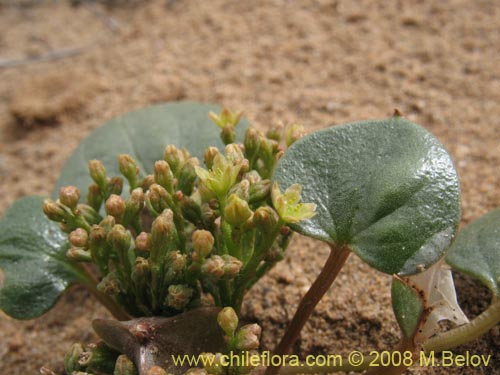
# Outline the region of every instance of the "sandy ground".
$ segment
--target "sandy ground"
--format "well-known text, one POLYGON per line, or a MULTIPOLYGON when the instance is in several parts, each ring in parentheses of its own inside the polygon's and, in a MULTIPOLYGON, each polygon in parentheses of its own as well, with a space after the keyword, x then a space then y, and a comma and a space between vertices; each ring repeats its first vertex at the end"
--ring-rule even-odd
MULTIPOLYGON (((245 110, 246 116, 262 129, 279 120, 300 122, 310 130, 350 121, 387 117, 397 107, 410 119, 425 126, 442 140, 458 165, 463 193, 463 223, 468 222, 500 204, 499 176, 500 152, 500 71, 498 48, 500 41, 500 6, 496 0, 388 1, 359 0, 263 1, 184 0, 132 1, 111 8, 91 1, 77 7, 62 1, 30 1, 0 0, 0 214, 17 198, 27 194, 49 194, 64 160, 89 132, 116 115, 157 102, 186 99, 218 103, 245 110)), ((294 350, 302 355, 313 353, 346 353, 355 348, 364 351, 390 349, 397 341, 398 335, 390 307, 389 278, 371 271, 353 255, 336 283, 305 328, 294 350)), ((62 298, 54 310, 34 321, 18 322, 0 315, 0 374, 35 374, 42 364, 60 371, 62 355, 72 342, 93 340, 89 324, 92 318, 106 316, 106 311, 80 289, 62 298)), ((328 253, 325 246, 300 238, 290 248, 289 256, 255 287, 245 308, 247 318, 259 321, 264 326, 264 348, 271 348, 291 317, 301 295, 305 293, 328 253)), ((458 350, 479 354, 493 354, 493 364, 486 368, 412 368, 407 374, 500 374, 500 341, 498 326, 482 339, 458 350)), ((489 294, 469 278, 457 276, 460 298, 471 317, 486 306, 489 294)))

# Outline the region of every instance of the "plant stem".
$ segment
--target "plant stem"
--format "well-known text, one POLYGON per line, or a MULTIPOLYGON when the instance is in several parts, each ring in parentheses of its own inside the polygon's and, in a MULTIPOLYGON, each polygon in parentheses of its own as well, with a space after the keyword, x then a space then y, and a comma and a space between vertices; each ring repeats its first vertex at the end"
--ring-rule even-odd
POLYGON ((467 324, 458 327, 438 335, 428 340, 423 346, 424 352, 440 352, 444 350, 448 350, 470 341, 474 340, 480 337, 496 325, 500 320, 500 299, 494 299, 488 308, 482 313, 467 324))
POLYGON ((84 275, 83 284, 96 299, 118 320, 123 321, 131 319, 131 316, 113 299, 97 290, 97 280, 92 274, 86 267, 82 267, 83 273, 84 275))
POLYGON ((101 304, 106 307, 109 312, 118 320, 123 321, 130 320, 131 316, 127 313, 112 299, 100 292, 98 290, 87 285, 88 290, 92 293, 101 304))
MULTIPOLYGON (((273 355, 283 356, 288 353, 298 337, 303 327, 314 310, 315 307, 333 283, 347 259, 351 251, 348 246, 341 246, 330 244, 331 252, 323 268, 317 278, 301 301, 282 339, 274 351, 273 355)), ((269 366, 265 375, 277 375, 281 367, 276 366, 269 366)))

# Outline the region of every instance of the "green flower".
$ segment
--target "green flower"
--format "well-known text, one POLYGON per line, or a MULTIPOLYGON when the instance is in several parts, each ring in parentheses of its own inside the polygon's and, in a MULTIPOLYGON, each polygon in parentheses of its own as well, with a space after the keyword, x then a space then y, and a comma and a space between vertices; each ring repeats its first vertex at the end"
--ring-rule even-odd
POLYGON ((234 163, 223 155, 219 154, 214 157, 212 168, 208 171, 198 166, 195 166, 195 170, 202 183, 210 190, 216 194, 219 199, 223 199, 231 187, 235 184, 242 165, 239 163, 234 164, 234 163))
POLYGON ((231 111, 225 107, 218 116, 213 112, 209 112, 209 118, 222 129, 229 124, 235 127, 239 122, 243 113, 244 112, 238 111, 231 111))
POLYGON ((299 203, 301 199, 301 186, 295 183, 291 186, 282 194, 277 183, 275 182, 272 189, 271 195, 273 204, 281 220, 287 223, 298 223, 299 221, 312 218, 316 213, 315 211, 317 206, 313 203, 299 203))

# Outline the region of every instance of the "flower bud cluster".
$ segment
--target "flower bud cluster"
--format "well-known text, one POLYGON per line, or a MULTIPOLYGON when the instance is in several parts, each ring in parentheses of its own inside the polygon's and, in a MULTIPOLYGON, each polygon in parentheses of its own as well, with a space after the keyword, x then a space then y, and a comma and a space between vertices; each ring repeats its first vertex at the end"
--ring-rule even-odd
MULTIPOLYGON (((58 222, 68 236, 70 246, 67 255, 72 261, 92 263, 100 273, 96 290, 120 306, 131 316, 171 316, 210 302, 218 306, 231 306, 239 310, 245 292, 281 258, 292 234, 287 224, 310 218, 315 213, 312 205, 300 203, 300 187, 294 185, 282 194, 276 184, 273 188, 270 178, 276 164, 286 147, 298 139, 302 131, 297 125, 286 128, 275 126, 265 135, 253 128, 247 129, 242 143, 236 143, 236 129, 242 113, 224 110, 219 114, 210 113, 210 117, 221 130, 221 137, 225 145, 223 151, 211 146, 205 150, 202 164, 186 150, 168 144, 161 159, 151 166, 152 175, 145 174, 131 155, 118 155, 118 168, 123 177, 109 176, 105 166, 98 160, 89 161, 89 172, 92 182, 83 203, 81 191, 73 186, 62 187, 57 201, 45 200, 43 211, 49 219, 58 222)), ((234 337, 236 348, 255 347, 255 337, 242 328, 234 337)), ((124 361, 120 366, 127 367, 124 361)))
POLYGON ((118 356, 116 352, 108 347, 102 342, 95 344, 84 345, 80 344, 74 344, 64 357, 64 366, 66 374, 77 374, 82 375, 100 373, 113 373, 123 375, 138 375, 132 361, 125 356, 118 356), (126 368, 133 370, 128 372, 124 371, 120 372, 116 370, 122 370, 126 368))
POLYGON ((192 368, 183 375, 194 374, 218 375, 241 374, 243 375, 255 373, 256 368, 247 363, 240 362, 228 363, 223 361, 223 357, 229 354, 238 355, 243 358, 246 351, 251 355, 256 354, 260 345, 261 327, 257 324, 250 324, 244 325, 238 328, 238 317, 235 311, 230 307, 225 307, 218 313, 218 323, 224 334, 224 337, 227 343, 227 353, 202 353, 200 356, 205 358, 203 368, 192 368))

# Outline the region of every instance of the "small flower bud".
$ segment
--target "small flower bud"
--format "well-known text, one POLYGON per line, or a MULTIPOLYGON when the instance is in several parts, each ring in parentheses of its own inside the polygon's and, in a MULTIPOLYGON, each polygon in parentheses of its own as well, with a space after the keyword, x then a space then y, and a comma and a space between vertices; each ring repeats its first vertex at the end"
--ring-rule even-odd
POLYGON ((59 202, 73 210, 75 209, 80 199, 80 192, 78 188, 74 186, 65 186, 60 188, 59 197, 59 202))
POLYGON ((221 278, 224 274, 224 267, 225 263, 221 256, 216 255, 212 255, 211 257, 205 260, 201 268, 202 273, 217 278, 221 278))
POLYGON ((142 187, 143 191, 147 191, 150 187, 152 185, 155 183, 154 175, 147 175, 142 181, 140 185, 142 187))
POLYGON ((107 214, 113 216, 119 222, 122 216, 125 211, 126 205, 125 200, 120 196, 115 194, 111 194, 109 198, 106 201, 105 205, 107 214))
POLYGON ((284 127, 282 123, 278 123, 270 128, 266 133, 266 137, 279 143, 281 141, 283 134, 284 127))
POLYGON ((223 255, 222 257, 225 263, 224 266, 224 278, 227 279, 231 279, 237 276, 239 273, 243 265, 242 261, 241 261, 234 257, 229 255, 223 255))
POLYGON ((167 260, 168 268, 166 278, 168 280, 172 280, 179 277, 185 269, 187 263, 185 254, 181 254, 177 249, 176 251, 170 251, 167 256, 167 260))
POLYGON ((153 366, 148 370, 147 375, 168 375, 166 371, 162 368, 159 366, 153 366))
POLYGON ((131 156, 127 154, 122 154, 118 156, 119 169, 121 174, 125 176, 125 177, 129 183, 131 189, 137 188, 137 184, 139 169, 131 156))
POLYGON ((179 190, 175 192, 174 197, 177 201, 182 201, 184 197, 184 196, 183 192, 179 190))
POLYGON ((166 161, 160 160, 155 162, 154 167, 154 172, 155 182, 164 188, 170 193, 173 194, 174 191, 173 184, 174 177, 169 165, 166 161))
POLYGON ((200 297, 200 305, 206 307, 214 307, 215 305, 215 301, 213 296, 209 293, 202 293, 202 294, 200 297))
POLYGON ((137 375, 138 373, 134 364, 126 355, 119 355, 116 361, 113 375, 137 375))
POLYGON ((230 195, 234 194, 238 196, 240 198, 246 201, 249 199, 250 183, 249 181, 245 179, 235 185, 230 189, 229 194, 230 195))
POLYGON ((250 185, 249 192, 249 203, 253 203, 265 200, 270 196, 271 188, 271 181, 267 179, 256 182, 250 185))
POLYGON ((280 234, 284 236, 290 235, 291 231, 290 227, 286 226, 284 226, 280 228, 280 234))
POLYGON ((72 345, 71 349, 65 354, 64 361, 64 367, 66 373, 71 374, 75 371, 83 370, 83 367, 78 363, 80 356, 84 351, 83 346, 78 343, 72 345))
POLYGON ((262 136, 255 128, 251 128, 251 127, 246 130, 244 139, 245 155, 249 160, 252 160, 258 152, 258 151, 260 147, 260 139, 262 136))
POLYGON ((60 230, 64 232, 64 233, 68 233, 69 234, 73 229, 69 226, 66 224, 62 222, 60 222, 59 225, 60 230))
POLYGON ((282 150, 278 150, 278 152, 276 153, 274 157, 276 163, 277 162, 284 156, 284 151, 282 150))
POLYGON ((180 251, 176 250, 177 251, 173 251, 169 252, 167 257, 170 267, 176 270, 177 271, 181 271, 186 265, 186 256, 185 254, 181 254, 180 251))
POLYGON ((262 178, 256 170, 251 170, 253 171, 249 171, 245 176, 245 179, 249 181, 251 185, 261 181, 262 179, 262 178))
POLYGON ((117 224, 112 229, 108 234, 107 239, 108 243, 112 246, 115 251, 119 253, 124 253, 129 250, 132 240, 130 232, 121 225, 117 224))
POLYGON ((201 353, 199 357, 202 358, 202 363, 205 363, 204 367, 208 374, 215 375, 221 375, 225 374, 225 370, 223 365, 222 367, 221 359, 222 353, 201 353))
POLYGON ((132 218, 136 216, 140 213, 144 206, 145 200, 145 195, 141 187, 132 190, 130 197, 126 202, 125 206, 126 206, 125 210, 127 218, 132 218))
POLYGON ((228 337, 232 337, 237 329, 238 323, 238 317, 236 313, 233 308, 229 307, 224 307, 219 313, 217 319, 219 325, 228 337))
POLYGON ((106 232, 108 232, 113 228, 116 223, 115 217, 108 215, 99 223, 99 226, 103 228, 106 232))
POLYGON ((202 257, 206 257, 212 251, 214 244, 215 240, 213 236, 209 231, 205 230, 195 230, 192 235, 193 248, 198 255, 202 257))
POLYGON ((88 244, 88 234, 85 230, 81 228, 77 228, 76 230, 72 231, 69 235, 69 241, 72 245, 76 247, 85 248, 88 244))
POLYGON ((204 154, 204 162, 207 168, 210 169, 211 169, 213 165, 213 161, 215 157, 215 156, 219 154, 219 152, 218 148, 212 146, 207 148, 204 154))
POLYGON ((303 136, 304 136, 305 132, 304 127, 300 125, 296 124, 292 124, 292 125, 286 127, 285 132, 285 142, 287 146, 288 147, 289 147, 295 142, 303 136))
POLYGON ((284 250, 278 246, 272 246, 271 248, 266 251, 265 255, 264 260, 270 262, 275 263, 282 260, 284 257, 284 250))
POLYGON ((142 257, 137 257, 135 261, 134 270, 133 268, 132 275, 132 279, 137 283, 146 281, 149 277, 150 272, 151 274, 151 266, 148 259, 146 259, 142 257))
POLYGON ((274 146, 273 141, 268 139, 264 137, 261 137, 260 142, 260 148, 259 153, 263 159, 268 160, 272 159, 274 146))
POLYGON ((151 249, 151 234, 145 232, 141 232, 136 238, 135 240, 135 244, 137 249, 143 251, 150 251, 151 249))
POLYGON ((236 335, 235 345, 237 349, 242 350, 254 350, 258 349, 260 344, 259 341, 261 333, 261 327, 257 324, 249 324, 241 327, 236 335))
POLYGON ((173 234, 174 226, 173 219, 173 215, 172 210, 166 209, 154 220, 152 225, 151 234, 152 242, 153 246, 162 246, 168 239, 173 234))
POLYGON ((190 301, 194 293, 193 289, 186 285, 170 285, 168 289, 168 293, 166 301, 168 307, 173 308, 177 310, 182 310, 190 301))
POLYGON ((145 197, 143 189, 139 187, 140 188, 133 189, 130 196, 131 201, 137 204, 143 204, 145 200, 145 197))
POLYGON ((249 161, 248 159, 244 159, 239 163, 240 167, 240 171, 238 175, 238 179, 240 179, 244 176, 247 171, 248 173, 250 166, 249 161))
POLYGON ((187 161, 188 159, 192 157, 192 156, 189 151, 185 148, 183 148, 180 150, 180 154, 181 152, 183 162, 187 161))
POLYGON ((82 215, 86 222, 91 225, 97 223, 101 220, 101 216, 99 214, 94 208, 89 205, 85 204, 78 204, 75 213, 79 215, 82 215))
POLYGON ((178 181, 178 189, 182 191, 186 196, 190 196, 193 191, 194 185, 197 175, 195 169, 199 164, 198 158, 189 158, 186 162, 180 171, 178 181))
POLYGON ((224 152, 225 157, 235 165, 242 162, 244 160, 244 156, 241 148, 240 145, 233 143, 226 145, 224 152))
POLYGON ((253 218, 253 222, 260 231, 267 234, 273 232, 278 222, 276 215, 273 209, 267 206, 262 206, 257 209, 254 213, 253 218))
POLYGON ((166 208, 164 200, 162 197, 164 197, 168 194, 164 188, 159 185, 155 183, 151 185, 145 196, 148 204, 148 209, 156 211, 155 214, 158 215, 166 208))
POLYGON ((217 214, 215 210, 211 208, 209 204, 205 203, 201 205, 201 213, 202 219, 204 223, 213 223, 217 218, 217 214))
POLYGON ((121 195, 123 188, 123 179, 119 177, 111 177, 107 182, 108 190, 109 194, 121 195))
POLYGON ((189 197, 184 197, 181 201, 181 208, 182 214, 186 220, 190 221, 196 225, 201 224, 202 220, 201 208, 199 203, 193 199, 189 197))
POLYGON ((88 189, 87 198, 87 204, 92 207, 98 212, 100 208, 103 201, 101 191, 98 185, 96 184, 91 184, 88 189))
POLYGON ((106 185, 106 170, 104 166, 101 161, 97 160, 90 160, 88 165, 89 169, 89 172, 92 179, 100 188, 104 188, 106 185))
POLYGON ((252 212, 248 205, 246 201, 240 198, 236 194, 232 194, 229 198, 226 206, 224 210, 224 219, 230 224, 237 227, 241 225, 247 221, 251 216, 252 212))
POLYGON ((43 204, 42 208, 44 213, 50 220, 58 222, 62 221, 66 218, 67 214, 63 207, 59 204, 50 199, 46 199, 43 203, 43 204))
POLYGON ((105 243, 107 235, 106 231, 107 230, 102 227, 97 225, 93 225, 90 232, 89 239, 89 246, 92 247, 99 247, 103 245, 105 243))
POLYGON ((221 139, 225 145, 227 145, 235 142, 236 136, 235 126, 232 124, 226 124, 222 129, 220 135, 221 139))
POLYGON ((114 364, 116 356, 116 352, 110 348, 102 342, 98 342, 100 343, 87 345, 84 351, 80 356, 79 364, 82 365, 89 374, 98 373, 105 373, 107 374, 114 370, 114 364))
POLYGON ((118 294, 121 292, 119 280, 118 279, 115 272, 110 272, 101 280, 97 286, 97 290, 107 295, 113 296, 118 294))
POLYGON ((169 145, 165 148, 164 155, 164 160, 169 164, 173 174, 175 175, 179 172, 181 167, 185 160, 183 160, 182 153, 173 145, 169 145))

